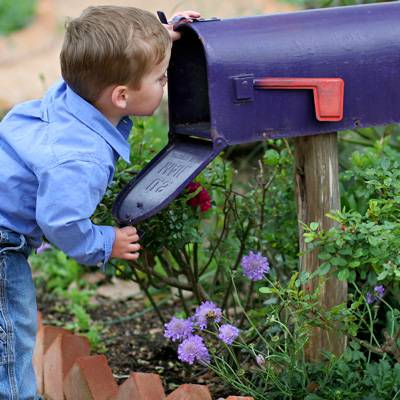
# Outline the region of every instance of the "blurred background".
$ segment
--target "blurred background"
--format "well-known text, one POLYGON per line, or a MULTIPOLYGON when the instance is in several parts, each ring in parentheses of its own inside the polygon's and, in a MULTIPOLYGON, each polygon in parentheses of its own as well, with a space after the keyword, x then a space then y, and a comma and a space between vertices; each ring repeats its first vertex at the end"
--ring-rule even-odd
POLYGON ((63 36, 65 20, 69 17, 77 17, 83 9, 91 5, 101 5, 110 4, 143 8, 155 13, 158 10, 163 10, 168 16, 178 10, 197 10, 205 17, 217 16, 224 18, 290 11, 301 6, 278 0, 180 0, 101 0, 0 0, 0 115, 17 103, 27 100, 41 97, 47 88, 60 78, 59 55, 63 36))

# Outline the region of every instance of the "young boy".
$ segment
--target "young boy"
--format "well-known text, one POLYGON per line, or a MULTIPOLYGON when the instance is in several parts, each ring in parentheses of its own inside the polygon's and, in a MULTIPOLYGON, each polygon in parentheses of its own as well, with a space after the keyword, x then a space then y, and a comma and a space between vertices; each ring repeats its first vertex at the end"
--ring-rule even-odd
MULTIPOLYGON (((104 265, 110 257, 136 261, 139 255, 139 238, 134 227, 119 228, 93 225, 90 219, 113 177, 115 163, 120 156, 128 162, 130 150, 127 139, 132 127, 129 115, 151 115, 159 107, 166 81, 166 71, 170 57, 171 41, 180 37, 169 25, 166 30, 152 13, 131 7, 100 6, 87 8, 81 16, 69 22, 60 56, 63 81, 51 88, 43 99, 20 104, 10 111, 0 124, 0 369, 0 399, 35 399, 36 388, 32 360, 32 353, 35 341, 37 313, 34 288, 27 258, 33 248, 38 248, 43 236, 83 265, 104 265)), ((195 11, 180 12, 189 19, 201 17, 195 11)))

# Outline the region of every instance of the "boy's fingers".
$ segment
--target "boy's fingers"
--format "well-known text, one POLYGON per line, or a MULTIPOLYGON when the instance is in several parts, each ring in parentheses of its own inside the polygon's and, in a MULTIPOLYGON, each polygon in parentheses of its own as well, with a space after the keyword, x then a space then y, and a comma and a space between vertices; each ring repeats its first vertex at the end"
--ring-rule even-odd
POLYGON ((202 15, 199 12, 191 10, 187 10, 183 11, 179 11, 173 14, 171 18, 172 18, 176 16, 184 16, 187 18, 198 18, 202 15))
POLYGON ((140 237, 136 234, 129 236, 129 239, 130 243, 134 243, 139 241, 140 237))
POLYGON ((126 253, 123 257, 123 259, 128 260, 137 260, 139 256, 139 253, 137 252, 135 253, 126 253))
POLYGON ((130 244, 128 247, 128 251, 131 252, 135 252, 139 250, 140 250, 141 246, 138 244, 130 244))
POLYGON ((202 15, 199 12, 191 10, 187 10, 183 12, 183 16, 184 15, 190 18, 198 18, 202 15))
POLYGON ((136 228, 131 226, 127 226, 120 229, 126 234, 126 235, 131 236, 136 234, 137 232, 136 228))

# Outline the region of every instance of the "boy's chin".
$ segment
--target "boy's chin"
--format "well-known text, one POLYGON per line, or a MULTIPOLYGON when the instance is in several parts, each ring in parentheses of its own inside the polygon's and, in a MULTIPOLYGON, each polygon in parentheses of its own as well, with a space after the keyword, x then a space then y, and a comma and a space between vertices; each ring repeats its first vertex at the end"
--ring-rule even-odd
POLYGON ((152 116, 156 110, 155 110, 151 112, 141 113, 136 113, 132 116, 141 117, 152 116))

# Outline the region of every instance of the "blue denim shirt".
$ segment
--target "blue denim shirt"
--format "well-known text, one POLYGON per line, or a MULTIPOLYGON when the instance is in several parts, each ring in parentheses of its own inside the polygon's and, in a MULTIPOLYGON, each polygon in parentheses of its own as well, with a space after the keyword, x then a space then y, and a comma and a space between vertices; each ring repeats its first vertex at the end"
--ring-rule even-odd
POLYGON ((38 247, 41 243, 43 234, 51 242, 82 264, 91 265, 108 262, 115 236, 113 227, 93 225, 90 218, 103 196, 113 177, 115 163, 119 156, 128 162, 130 150, 127 139, 132 126, 131 120, 125 116, 115 128, 96 108, 72 91, 65 82, 61 81, 49 90, 43 99, 22 103, 11 110, 0 124, 0 227, 7 228, 26 236, 31 246, 38 247))

